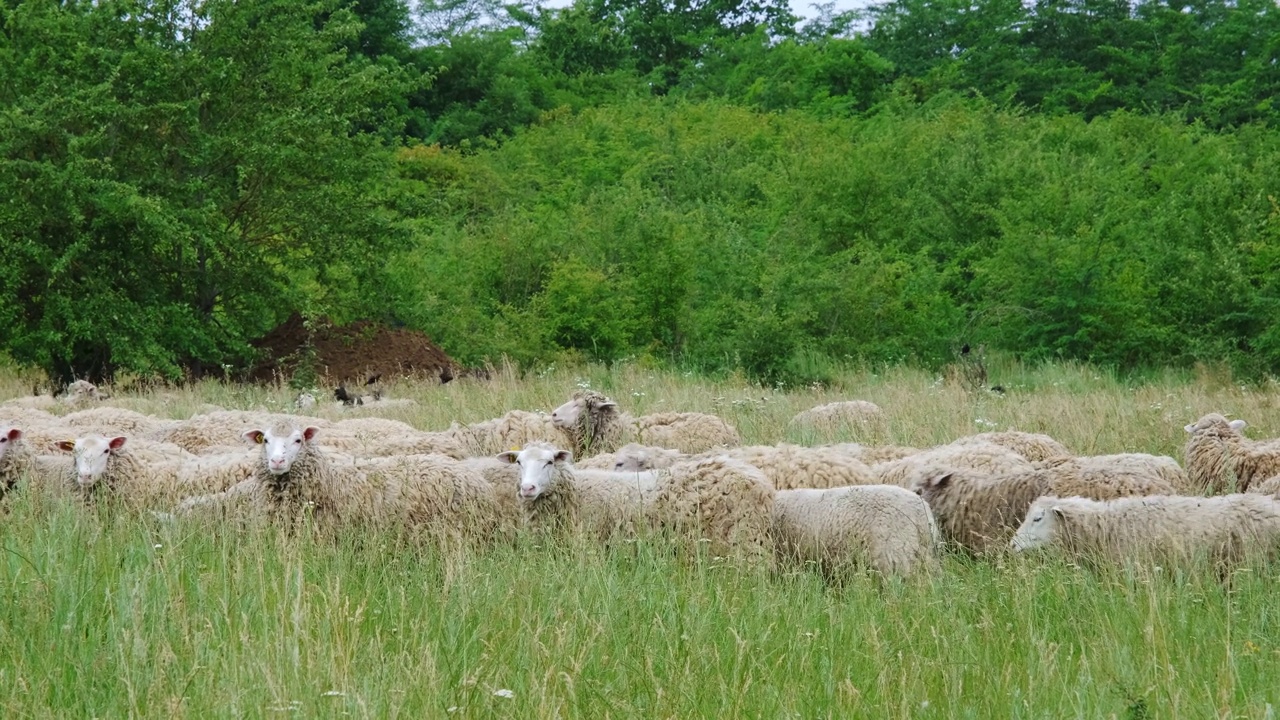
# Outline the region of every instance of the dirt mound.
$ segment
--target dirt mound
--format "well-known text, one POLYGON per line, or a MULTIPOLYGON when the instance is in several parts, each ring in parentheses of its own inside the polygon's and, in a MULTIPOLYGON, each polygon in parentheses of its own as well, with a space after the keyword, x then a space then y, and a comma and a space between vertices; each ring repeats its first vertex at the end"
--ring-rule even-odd
POLYGON ((359 321, 343 327, 334 326, 327 318, 315 319, 308 330, 302 317, 296 314, 252 344, 262 353, 262 360, 250 371, 249 379, 260 382, 287 381, 297 372, 309 355, 318 380, 336 383, 362 384, 369 376, 381 374, 384 380, 400 377, 451 377, 458 365, 422 332, 393 328, 370 321, 359 321))

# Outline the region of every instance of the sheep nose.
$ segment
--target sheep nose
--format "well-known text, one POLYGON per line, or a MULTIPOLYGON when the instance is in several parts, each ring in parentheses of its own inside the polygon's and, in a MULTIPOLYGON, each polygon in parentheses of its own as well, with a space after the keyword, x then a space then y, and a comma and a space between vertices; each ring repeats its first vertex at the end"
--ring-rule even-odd
POLYGON ((536 486, 532 485, 521 485, 520 490, 521 494, 526 496, 533 495, 536 491, 536 486))

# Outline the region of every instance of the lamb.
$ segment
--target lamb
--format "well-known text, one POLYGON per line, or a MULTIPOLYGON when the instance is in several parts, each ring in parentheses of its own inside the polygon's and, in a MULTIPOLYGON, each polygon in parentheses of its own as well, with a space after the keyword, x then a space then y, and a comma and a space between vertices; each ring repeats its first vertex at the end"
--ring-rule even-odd
POLYGON ((776 446, 752 446, 733 448, 722 452, 726 455, 746 462, 762 470, 769 481, 777 490, 803 488, 827 488, 852 485, 868 485, 881 483, 879 477, 869 466, 858 460, 835 450, 820 447, 814 448, 783 443, 776 446))
POLYGON ((497 460, 518 466, 519 474, 517 497, 529 525, 535 529, 552 530, 589 530, 602 540, 618 534, 634 535, 644 517, 647 498, 656 491, 656 479, 653 473, 612 473, 607 471, 577 470, 571 465, 572 453, 547 443, 530 443, 519 451, 507 451, 497 455, 497 460))
POLYGON ((925 472, 944 467, 953 469, 974 470, 990 475, 1032 469, 1032 464, 1023 456, 1003 446, 988 443, 967 445, 946 445, 937 447, 897 460, 879 464, 871 468, 879 476, 879 483, 895 485, 909 489, 914 487, 925 472))
POLYGON ((993 444, 1005 447, 1033 462, 1047 460, 1058 457, 1068 457, 1073 454, 1069 449, 1048 435, 1028 433, 1019 431, 1003 431, 982 433, 958 439, 950 444, 956 446, 967 446, 993 444))
POLYGON ((837 579, 859 567, 869 567, 884 576, 908 576, 937 568, 938 529, 928 505, 918 496, 900 487, 887 485, 862 485, 825 489, 778 490, 774 505, 772 532, 780 559, 816 563, 828 579, 837 579))
POLYGON ((314 442, 319 427, 300 427, 289 421, 279 421, 268 430, 252 429, 242 434, 246 441, 262 446, 254 464, 252 476, 221 493, 189 498, 178 505, 175 513, 181 517, 241 509, 292 525, 310 514, 322 531, 331 532, 349 524, 391 527, 420 535, 488 538, 497 523, 497 511, 488 485, 473 471, 450 458, 434 455, 417 455, 356 461, 322 451, 314 442))
POLYGON ((60 450, 73 453, 73 463, 64 474, 64 486, 87 502, 106 496, 135 507, 147 507, 174 502, 186 496, 223 490, 250 475, 253 467, 245 456, 194 457, 173 445, 140 441, 129 443, 124 435, 107 438, 97 434, 91 434, 58 443, 60 450))
POLYGON ((864 400, 853 400, 828 403, 814 407, 796 414, 790 421, 790 425, 795 428, 811 429, 823 433, 830 434, 845 429, 858 431, 863 430, 881 429, 884 424, 884 413, 878 405, 864 400))
POLYGON ((1102 500, 1128 496, 1174 494, 1174 487, 1156 474, 1139 467, 1127 467, 1121 464, 1108 466, 1100 462, 1078 462, 1083 458, 1061 458, 1037 464, 1031 469, 991 476, 981 472, 942 467, 926 472, 916 488, 917 493, 929 504, 946 540, 975 553, 982 553, 1003 547, 1034 501, 1044 495, 1078 495, 1102 500))
POLYGON ((1216 413, 1210 413, 1184 428, 1189 435, 1185 447, 1185 463, 1191 483, 1197 492, 1223 493, 1233 488, 1240 492, 1246 492, 1254 482, 1260 482, 1280 473, 1280 439, 1253 441, 1245 437, 1242 432, 1248 424, 1243 420, 1227 421, 1225 417, 1216 413))
POLYGON ((1174 496, 1131 497, 1102 501, 1073 497, 1043 497, 1034 502, 1010 543, 1016 553, 1048 546, 1058 546, 1072 556, 1109 559, 1119 562, 1130 560, 1186 563, 1199 557, 1214 561, 1223 570, 1248 558, 1258 556, 1273 559, 1280 544, 1280 501, 1259 494, 1234 494, 1208 497, 1174 496))
POLYGON ((699 453, 721 447, 733 447, 741 444, 741 438, 733 427, 718 417, 706 414, 668 412, 635 417, 620 412, 615 402, 595 390, 576 391, 571 399, 552 412, 551 419, 555 426, 569 436, 574 452, 583 457, 611 451, 630 441, 676 449, 689 453, 699 453))

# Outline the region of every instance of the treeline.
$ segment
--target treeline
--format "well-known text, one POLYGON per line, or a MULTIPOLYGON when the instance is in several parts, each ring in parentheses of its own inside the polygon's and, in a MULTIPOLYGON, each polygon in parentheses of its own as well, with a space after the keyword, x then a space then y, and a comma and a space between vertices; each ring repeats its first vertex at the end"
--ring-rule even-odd
POLYGON ((509 356, 528 364, 577 355, 606 361, 636 356, 710 369, 742 368, 766 382, 819 380, 827 363, 844 360, 941 362, 963 343, 983 343, 1028 357, 1076 357, 1125 368, 1222 361, 1254 375, 1280 372, 1280 253, 1275 98, 1280 95, 1280 10, 1273 2, 901 1, 800 22, 780 0, 578 0, 562 10, 475 0, 430 0, 412 12, 405 0, 0 0, 0 350, 64 379, 128 372, 171 378, 232 370, 252 355, 249 342, 291 314, 369 317, 425 330, 466 363, 509 356))

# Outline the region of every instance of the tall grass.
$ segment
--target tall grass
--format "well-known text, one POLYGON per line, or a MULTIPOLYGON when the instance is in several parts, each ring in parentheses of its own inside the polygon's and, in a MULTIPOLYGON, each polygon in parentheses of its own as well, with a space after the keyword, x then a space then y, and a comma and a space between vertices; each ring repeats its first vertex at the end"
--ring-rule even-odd
MULTIPOLYGON (((320 542, 273 531, 161 526, 150 520, 21 493, 10 500, 0 528, 0 709, 5 717, 242 716, 267 717, 802 717, 1043 718, 1272 717, 1280 698, 1280 601, 1272 568, 1246 567, 1224 584, 1209 572, 1148 568, 1084 568, 1048 556, 975 560, 948 556, 942 574, 917 582, 885 582, 863 575, 831 587, 810 569, 761 570, 686 560, 657 541, 625 542, 606 548, 580 541, 551 546, 532 537, 484 551, 432 551, 375 535, 320 542)), ((1247 418, 1262 435, 1280 435, 1275 389, 1173 374, 1130 384, 1085 366, 1022 367, 1010 363, 998 370, 1006 395, 969 394, 915 369, 849 370, 834 389, 769 390, 731 378, 716 382, 635 367, 559 369, 521 378, 508 369, 487 382, 395 385, 391 392, 419 402, 386 414, 429 429, 492 417, 510 408, 551 409, 579 384, 603 389, 633 412, 679 409, 715 411, 739 426, 747 442, 856 440, 923 446, 991 428, 1046 431, 1080 453, 1143 451, 1181 455, 1182 425, 1210 410, 1247 418), (787 426, 791 414, 821 402, 855 396, 884 406, 889 421, 866 437, 823 437, 787 426)), ((284 408, 292 400, 286 391, 205 383, 186 389, 121 394, 115 402, 159 415, 181 418, 205 406, 284 408)), ((16 375, 0 377, 0 398, 27 393, 30 384, 16 375)))

